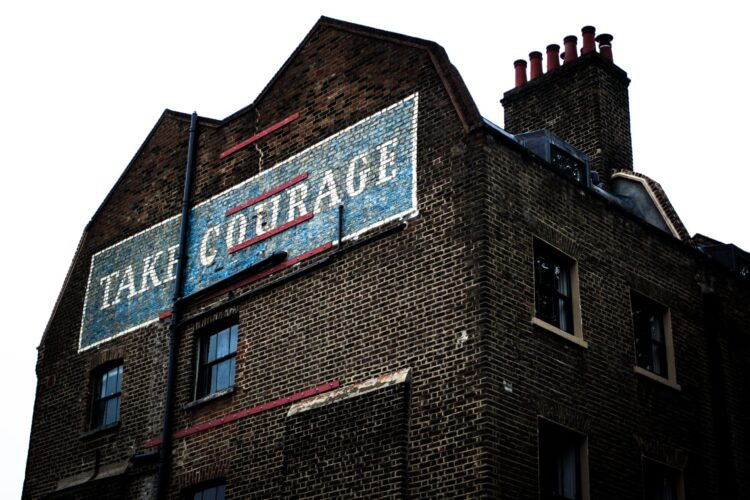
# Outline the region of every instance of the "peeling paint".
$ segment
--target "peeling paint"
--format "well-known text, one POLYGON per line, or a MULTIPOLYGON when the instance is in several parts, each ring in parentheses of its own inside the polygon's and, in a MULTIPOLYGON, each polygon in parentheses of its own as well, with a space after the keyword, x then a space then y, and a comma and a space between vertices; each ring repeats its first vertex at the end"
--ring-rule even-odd
MULTIPOLYGON (((338 206, 344 206, 343 241, 356 239, 358 235, 392 221, 417 213, 416 166, 418 97, 415 93, 197 205, 191 210, 183 295, 190 295, 256 264, 264 256, 283 250, 292 258, 338 239, 338 206)), ((177 241, 180 219, 177 215, 102 250, 92 256, 82 315, 79 343, 79 352, 159 320, 159 314, 171 307, 177 260, 177 241)))

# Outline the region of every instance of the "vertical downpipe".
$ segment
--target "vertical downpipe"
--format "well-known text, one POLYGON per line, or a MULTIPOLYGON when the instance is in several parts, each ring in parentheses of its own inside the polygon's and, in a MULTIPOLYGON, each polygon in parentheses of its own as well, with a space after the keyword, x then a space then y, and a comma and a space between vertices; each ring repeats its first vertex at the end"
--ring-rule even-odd
POLYGON ((173 436, 173 409, 174 391, 177 362, 178 332, 179 312, 183 293, 184 271, 187 258, 186 245, 189 229, 189 218, 190 194, 193 172, 195 141, 197 125, 197 113, 193 112, 191 117, 183 195, 179 238, 178 245, 178 258, 175 281, 172 312, 169 333, 167 376, 164 401, 164 413, 162 441, 159 457, 159 463, 157 485, 157 499, 162 500, 168 498, 173 436))

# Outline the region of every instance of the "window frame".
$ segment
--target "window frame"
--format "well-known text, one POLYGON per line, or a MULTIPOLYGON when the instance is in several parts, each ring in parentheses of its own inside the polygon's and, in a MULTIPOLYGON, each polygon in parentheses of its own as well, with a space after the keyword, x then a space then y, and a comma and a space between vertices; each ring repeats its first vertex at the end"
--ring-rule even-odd
POLYGON ((544 436, 554 432, 556 438, 563 437, 575 442, 575 446, 578 489, 578 494, 574 500, 590 500, 589 468, 588 451, 588 436, 585 434, 554 421, 540 416, 538 420, 538 440, 537 444, 538 462, 538 476, 539 498, 543 500, 553 500, 571 498, 557 495, 545 490, 547 483, 548 473, 544 466, 547 461, 545 456, 548 444, 544 436))
MULTIPOLYGON (((667 385, 677 390, 681 390, 681 386, 677 384, 671 314, 670 308, 649 296, 635 289, 630 289, 631 330, 634 353, 634 372, 645 377, 667 385), (660 322, 662 331, 666 376, 639 364, 639 338, 643 338, 643 333, 639 331, 638 322, 635 317, 638 313, 636 309, 637 303, 648 305, 660 314, 660 322)), ((648 348, 653 349, 652 345, 649 341, 648 348)))
POLYGON ((226 488, 227 484, 224 479, 215 479, 209 481, 203 482, 189 487, 182 492, 181 498, 184 500, 195 500, 196 495, 200 494, 203 495, 207 490, 219 488, 224 488, 222 500, 226 498, 226 488))
POLYGON ((642 471, 643 493, 645 499, 650 500, 649 493, 649 483, 647 475, 647 469, 655 470, 659 469, 666 474, 671 474, 675 493, 673 500, 684 500, 685 491, 684 490, 684 475, 682 470, 678 468, 670 466, 663 462, 647 456, 642 456, 642 471))
MULTIPOLYGON (((587 349, 588 343, 583 339, 578 263, 574 258, 538 237, 533 237, 532 267, 533 275, 533 307, 532 324, 583 347, 587 349), (568 309, 572 328, 572 332, 565 331, 559 326, 549 322, 538 315, 537 306, 539 293, 544 285, 539 283, 537 261, 540 254, 557 263, 562 267, 566 267, 570 289, 570 294, 567 298, 570 302, 568 309)), ((559 301, 558 292, 553 290, 554 299, 559 301)))
POLYGON ((236 384, 237 358, 237 348, 239 340, 239 321, 237 317, 231 317, 202 329, 196 337, 195 346, 195 358, 194 403, 212 399, 231 392, 236 384), (211 391, 211 378, 207 378, 213 367, 217 367, 226 362, 230 362, 229 382, 227 386, 211 391), (206 351, 210 349, 210 341, 211 337, 217 337, 215 350, 218 349, 218 336, 227 330, 229 337, 227 341, 228 349, 227 353, 209 360, 206 351), (234 350, 232 350, 232 340, 234 340, 234 350))
POLYGON ((89 432, 93 432, 118 426, 121 421, 122 387, 124 364, 122 360, 116 360, 99 366, 91 371, 91 392, 88 425, 89 432), (101 396, 102 386, 108 384, 110 373, 113 369, 118 369, 115 389, 112 393, 101 396), (116 418, 112 422, 107 422, 107 407, 108 401, 117 400, 116 418), (101 407, 101 423, 98 422, 99 417, 97 415, 101 407), (102 380, 106 375, 107 381, 102 380))

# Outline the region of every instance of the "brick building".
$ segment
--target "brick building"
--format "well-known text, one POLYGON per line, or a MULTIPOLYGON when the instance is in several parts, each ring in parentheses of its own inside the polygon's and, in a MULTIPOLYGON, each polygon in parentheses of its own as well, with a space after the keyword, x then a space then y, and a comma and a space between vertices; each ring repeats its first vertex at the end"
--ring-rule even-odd
POLYGON ((442 47, 434 43, 322 17, 253 104, 220 121, 166 110, 84 231, 64 285, 39 347, 37 392, 24 489, 26 498, 105 498, 452 497, 613 499, 746 498, 750 495, 750 397, 746 383, 750 353, 750 254, 702 235, 690 236, 658 183, 632 169, 627 74, 613 63, 610 37, 584 27, 580 52, 575 37, 566 37, 562 65, 559 46, 548 46, 545 73, 541 53, 531 53, 528 82, 526 61, 516 61, 516 88, 504 93, 505 129, 483 119, 442 47))

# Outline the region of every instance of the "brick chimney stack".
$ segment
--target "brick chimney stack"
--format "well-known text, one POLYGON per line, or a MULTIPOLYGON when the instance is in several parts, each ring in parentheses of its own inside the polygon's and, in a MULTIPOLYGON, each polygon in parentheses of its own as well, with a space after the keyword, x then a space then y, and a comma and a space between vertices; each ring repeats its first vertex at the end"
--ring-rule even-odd
MULTIPOLYGON (((607 187, 612 173, 619 170, 633 169, 628 90, 629 80, 626 73, 613 63, 611 44, 613 37, 607 33, 595 37, 595 27, 585 26, 582 30, 583 46, 579 57, 576 36, 565 37, 565 53, 558 55, 559 45, 547 46, 547 73, 535 74, 531 80, 522 82, 517 78, 515 88, 506 92, 501 102, 505 112, 505 130, 515 134, 542 129, 548 129, 567 142, 586 153, 592 159, 592 169, 598 171, 603 182, 607 187), (564 64, 549 60, 558 57, 563 58, 564 64), (599 51, 595 48, 594 39, 599 45, 599 51)), ((537 53, 533 53, 532 64, 535 73, 540 64, 537 60, 537 53)))

